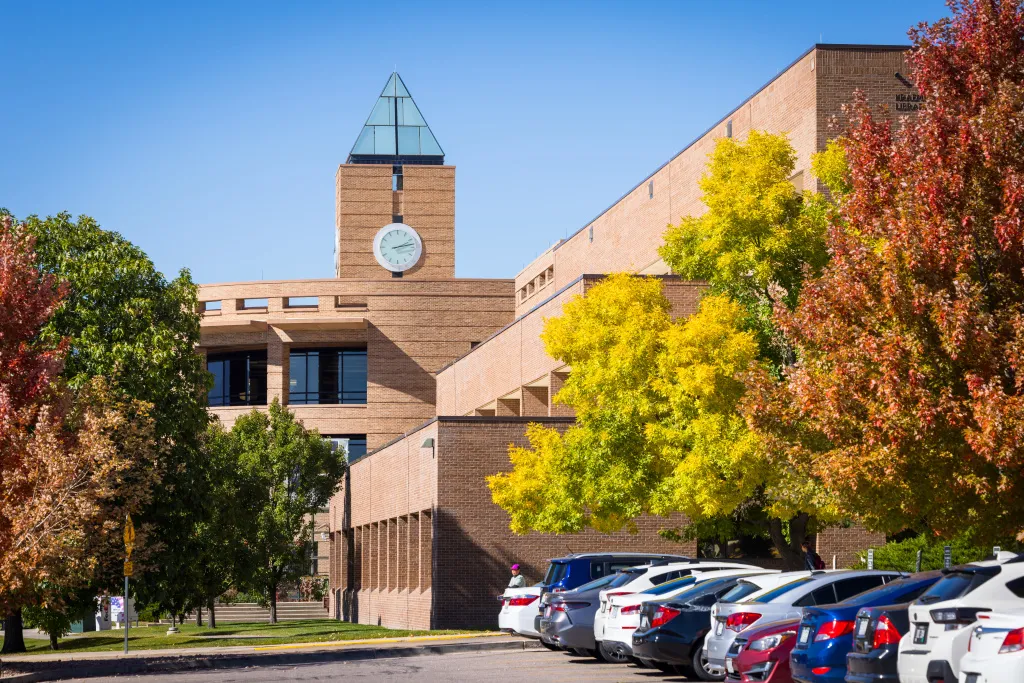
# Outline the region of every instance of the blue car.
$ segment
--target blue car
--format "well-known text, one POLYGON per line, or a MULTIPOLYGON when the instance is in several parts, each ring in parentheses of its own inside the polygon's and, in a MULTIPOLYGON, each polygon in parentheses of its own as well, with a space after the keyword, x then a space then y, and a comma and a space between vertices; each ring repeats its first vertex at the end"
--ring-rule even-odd
POLYGON ((653 553, 580 553, 552 559, 542 582, 542 592, 560 592, 572 590, 592 581, 615 573, 626 568, 658 561, 684 562, 690 559, 684 556, 653 553))
POLYGON ((941 572, 936 571, 916 574, 898 579, 835 604, 804 608, 802 618, 797 633, 797 640, 790 656, 790 667, 793 680, 802 683, 843 683, 846 675, 847 654, 853 649, 854 630, 858 611, 863 608, 904 603, 914 600, 942 576, 941 572))

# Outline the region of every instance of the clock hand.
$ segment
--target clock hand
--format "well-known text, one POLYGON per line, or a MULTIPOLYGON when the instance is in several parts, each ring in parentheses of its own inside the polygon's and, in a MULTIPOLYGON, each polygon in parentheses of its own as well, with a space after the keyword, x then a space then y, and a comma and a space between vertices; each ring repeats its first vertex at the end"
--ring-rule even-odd
POLYGON ((411 246, 415 244, 411 241, 406 243, 399 245, 393 248, 401 248, 411 246))

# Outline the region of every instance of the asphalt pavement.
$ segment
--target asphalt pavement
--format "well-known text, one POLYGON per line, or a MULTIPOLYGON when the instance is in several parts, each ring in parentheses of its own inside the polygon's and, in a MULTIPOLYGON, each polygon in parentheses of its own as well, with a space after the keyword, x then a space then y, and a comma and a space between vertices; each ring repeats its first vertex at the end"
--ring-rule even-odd
POLYGON ((462 652, 432 655, 365 660, 326 662, 280 666, 273 665, 239 668, 121 676, 105 678, 73 679, 82 683, 95 683, 99 681, 119 682, 137 680, 147 683, 267 683, 277 681, 322 681, 334 683, 339 680, 374 681, 442 681, 446 683, 465 683, 491 680, 502 683, 533 683, 538 682, 565 683, 591 681, 601 682, 650 683, 686 681, 683 677, 663 674, 659 671, 624 665, 599 663, 594 659, 543 650, 501 651, 487 652, 462 652))

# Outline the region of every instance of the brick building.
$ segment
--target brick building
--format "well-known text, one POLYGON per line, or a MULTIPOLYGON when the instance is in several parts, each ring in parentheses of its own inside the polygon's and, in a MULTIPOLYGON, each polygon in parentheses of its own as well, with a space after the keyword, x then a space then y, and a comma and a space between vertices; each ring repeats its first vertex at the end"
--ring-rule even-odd
MULTIPOLYGON (((696 550, 662 541, 658 529, 679 526, 681 519, 638 519, 638 533, 515 536, 508 531, 508 516, 492 503, 483 477, 508 469, 508 444, 525 444, 525 428, 534 421, 564 429, 574 421, 570 410, 551 401, 571 370, 545 355, 539 336, 544 318, 558 315, 564 303, 584 292, 605 273, 627 270, 662 276, 676 317, 694 312, 701 286, 673 277, 656 253, 667 225, 703 211, 697 182, 717 137, 744 136, 753 129, 787 133, 798 154, 793 186, 811 188, 810 158, 831 136, 829 125, 859 88, 875 104, 888 104, 894 115, 910 112, 915 94, 905 80, 904 46, 816 45, 573 235, 553 245, 513 279, 454 278, 455 167, 444 165, 444 154, 402 80, 393 73, 336 177, 335 279, 213 284, 200 287, 204 310, 201 348, 216 379, 210 409, 229 425, 237 415, 279 397, 306 425, 346 446, 352 468, 327 512, 318 516, 319 571, 329 564, 332 615, 349 620, 405 628, 494 627, 497 595, 508 581, 508 564, 519 562, 530 579, 538 580, 551 556, 594 550, 696 550)), ((881 539, 856 528, 832 530, 818 537, 819 554, 848 564, 857 550, 881 539)))

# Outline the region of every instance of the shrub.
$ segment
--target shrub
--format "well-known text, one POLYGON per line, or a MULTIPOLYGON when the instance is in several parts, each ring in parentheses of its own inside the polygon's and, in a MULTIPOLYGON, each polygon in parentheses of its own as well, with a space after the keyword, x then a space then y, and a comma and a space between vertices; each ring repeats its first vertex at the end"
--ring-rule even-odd
MULTIPOLYGON (((951 545, 952 565, 963 564, 981 560, 991 556, 993 547, 973 545, 966 534, 947 540, 938 539, 928 534, 921 535, 897 542, 892 542, 874 548, 874 569, 915 571, 917 551, 922 551, 922 570, 932 570, 944 568, 944 545, 951 545)), ((863 569, 867 567, 867 552, 863 552, 854 568, 863 569)), ((1017 543, 1011 541, 1000 547, 1005 550, 1016 549, 1017 543)))

